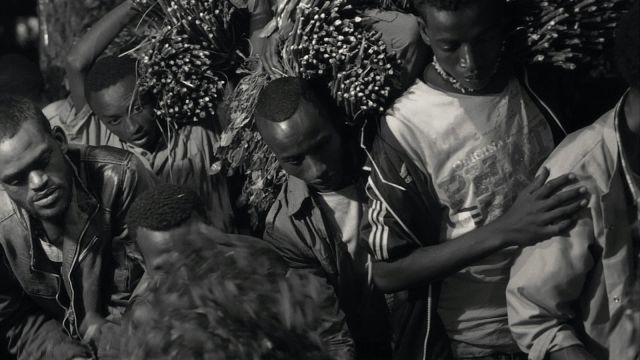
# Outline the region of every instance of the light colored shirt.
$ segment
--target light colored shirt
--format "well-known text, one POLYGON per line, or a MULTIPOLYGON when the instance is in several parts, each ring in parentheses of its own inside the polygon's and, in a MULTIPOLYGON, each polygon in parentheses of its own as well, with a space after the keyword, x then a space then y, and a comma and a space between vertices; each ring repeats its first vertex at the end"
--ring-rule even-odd
POLYGON ((199 126, 183 126, 179 130, 170 132, 164 146, 160 147, 154 152, 150 152, 122 141, 107 129, 96 117, 87 105, 80 112, 76 112, 70 99, 56 101, 44 108, 43 112, 53 126, 60 126, 65 132, 70 142, 96 146, 107 145, 128 150, 136 154, 143 164, 165 182, 187 186, 198 193, 202 198, 212 225, 223 231, 234 231, 232 206, 225 176, 221 174, 212 175, 209 170, 215 161, 213 151, 218 140, 216 135, 211 131, 199 126))
POLYGON ((318 202, 329 225, 336 234, 336 237, 342 240, 347 246, 349 253, 354 261, 356 271, 362 274, 366 273, 368 254, 366 246, 359 244, 359 234, 360 222, 363 212, 364 201, 362 191, 358 191, 357 185, 352 185, 334 192, 322 192, 318 193, 318 202))
MULTIPOLYGON (((553 148, 552 134, 546 120, 517 80, 513 79, 499 95, 474 96, 444 92, 433 88, 419 80, 396 102, 386 117, 388 127, 417 167, 432 179, 442 211, 441 241, 451 240, 497 219, 512 205, 518 193, 534 178, 535 172, 553 148)), ((516 352, 517 348, 511 336, 508 326, 505 294, 514 248, 509 248, 495 253, 444 279, 439 300, 438 312, 447 330, 455 357, 485 356, 495 352, 516 352)))
POLYGON ((640 356, 639 341, 640 325, 638 316, 632 317, 626 312, 631 292, 634 253, 632 225, 638 220, 630 190, 637 186, 628 182, 624 156, 620 156, 617 117, 621 103, 590 126, 572 134, 563 141, 544 164, 551 172, 550 178, 570 172, 577 176, 580 185, 588 188, 590 196, 589 206, 581 212, 576 224, 568 233, 523 249, 513 265, 507 292, 509 320, 514 337, 523 351, 528 352, 531 360, 542 360, 549 353, 576 345, 582 346, 598 360, 635 360, 640 356))

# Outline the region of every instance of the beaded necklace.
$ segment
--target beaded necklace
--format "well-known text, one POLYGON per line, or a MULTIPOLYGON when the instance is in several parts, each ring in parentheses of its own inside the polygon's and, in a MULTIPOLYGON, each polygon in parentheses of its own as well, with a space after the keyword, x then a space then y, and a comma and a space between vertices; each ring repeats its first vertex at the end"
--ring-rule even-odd
POLYGON ((436 71, 442 78, 448 82, 456 89, 465 94, 474 92, 474 90, 466 87, 460 83, 457 79, 445 72, 438 62, 436 57, 434 55, 432 63, 436 71))

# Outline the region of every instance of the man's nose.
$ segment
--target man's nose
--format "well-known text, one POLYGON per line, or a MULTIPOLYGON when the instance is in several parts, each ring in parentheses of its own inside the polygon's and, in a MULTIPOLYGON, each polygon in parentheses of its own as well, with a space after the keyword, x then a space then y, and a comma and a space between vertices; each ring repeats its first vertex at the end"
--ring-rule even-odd
POLYGON ((477 67, 477 57, 471 45, 466 44, 462 46, 462 55, 459 62, 459 66, 464 69, 468 70, 470 72, 475 72, 477 67))
POLYGON ((30 172, 29 177, 29 185, 32 190, 39 190, 43 188, 47 184, 48 178, 47 174, 45 172, 38 170, 30 172))
POLYGON ((316 179, 324 175, 326 171, 327 167, 325 163, 317 160, 313 158, 311 162, 310 160, 309 169, 309 173, 311 178, 316 179))
POLYGON ((128 115, 126 121, 127 126, 126 131, 127 129, 128 134, 135 135, 140 133, 143 129, 142 125, 137 120, 134 115, 128 115))

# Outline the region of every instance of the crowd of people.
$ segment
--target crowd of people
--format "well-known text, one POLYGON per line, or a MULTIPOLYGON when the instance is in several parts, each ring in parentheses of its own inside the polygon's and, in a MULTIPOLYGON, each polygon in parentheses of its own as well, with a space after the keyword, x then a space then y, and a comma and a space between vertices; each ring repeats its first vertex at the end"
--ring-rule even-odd
POLYGON ((361 11, 402 63, 396 98, 379 118, 370 118, 360 127, 349 126, 345 113, 322 85, 311 79, 284 75, 271 39, 256 35, 275 16, 270 1, 249 1, 251 43, 269 80, 257 97, 253 120, 261 137, 287 176, 258 233, 245 225, 243 210, 236 205, 236 179, 213 169, 222 130, 233 120, 220 103, 216 122, 167 128, 154 113, 156 98, 140 89, 136 59, 103 53, 125 26, 141 17, 138 2, 124 0, 69 47, 66 72, 69 97, 47 105, 39 68, 16 55, 0 56, 0 333, 11 359, 312 359, 369 360, 467 359, 640 360, 640 26, 640 1, 635 1, 615 28, 615 66, 627 89, 609 111, 578 119, 571 114, 584 114, 558 68, 520 65, 505 51, 507 0, 414 0, 410 11, 369 8, 361 11))

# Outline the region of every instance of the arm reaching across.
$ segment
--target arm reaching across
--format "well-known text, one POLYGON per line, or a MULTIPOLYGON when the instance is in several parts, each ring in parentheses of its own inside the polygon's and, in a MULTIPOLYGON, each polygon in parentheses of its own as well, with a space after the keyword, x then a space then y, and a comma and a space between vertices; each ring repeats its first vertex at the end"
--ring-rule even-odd
MULTIPOLYGON (((376 257, 373 267, 373 280, 380 289, 386 292, 394 292, 443 278, 463 268, 480 259, 507 247, 516 246, 525 247, 559 234, 569 229, 573 224, 573 216, 588 203, 585 199, 586 188, 580 187, 562 191, 567 186, 575 182, 575 176, 568 174, 556 178, 545 183, 549 175, 548 170, 543 169, 533 182, 523 190, 510 210, 497 220, 450 241, 429 246, 420 247, 406 235, 397 224, 398 221, 390 211, 383 210, 384 216, 369 216, 364 233, 370 232, 372 228, 388 238, 383 240, 378 236, 369 236, 369 245, 376 257)), ((369 191, 370 207, 382 209, 385 205, 375 191, 369 191)))

